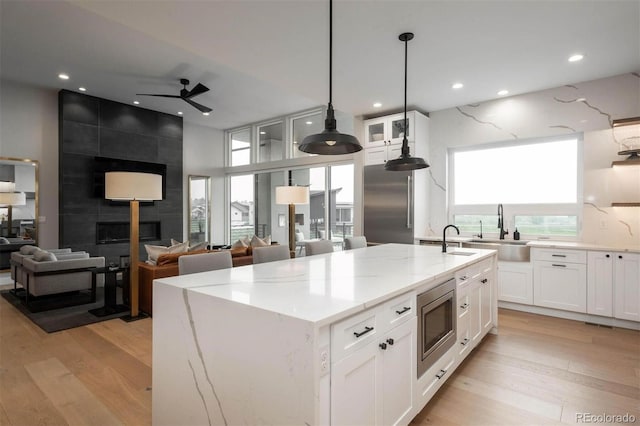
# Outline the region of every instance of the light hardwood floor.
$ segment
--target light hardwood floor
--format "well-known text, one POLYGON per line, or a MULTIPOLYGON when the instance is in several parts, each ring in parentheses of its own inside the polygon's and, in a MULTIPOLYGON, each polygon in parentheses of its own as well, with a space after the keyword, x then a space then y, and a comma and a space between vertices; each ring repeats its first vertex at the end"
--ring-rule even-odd
MULTIPOLYGON (((611 329, 586 325, 582 323, 501 309, 499 335, 488 335, 413 421, 412 425, 537 425, 576 422, 576 413, 609 414, 632 414, 640 424, 640 333, 622 329, 611 329)), ((103 425, 118 424, 143 425, 151 423, 151 318, 130 323, 114 320, 51 334, 43 332, 0 297, 0 425, 103 425)))

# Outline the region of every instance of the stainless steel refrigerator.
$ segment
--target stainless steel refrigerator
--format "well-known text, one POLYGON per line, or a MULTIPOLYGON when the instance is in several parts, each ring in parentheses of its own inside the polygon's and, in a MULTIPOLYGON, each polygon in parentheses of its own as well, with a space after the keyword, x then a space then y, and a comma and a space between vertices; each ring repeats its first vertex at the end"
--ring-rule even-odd
POLYGON ((370 243, 405 243, 414 244, 415 192, 415 183, 414 172, 384 171, 384 165, 372 165, 364 167, 364 234, 370 243))

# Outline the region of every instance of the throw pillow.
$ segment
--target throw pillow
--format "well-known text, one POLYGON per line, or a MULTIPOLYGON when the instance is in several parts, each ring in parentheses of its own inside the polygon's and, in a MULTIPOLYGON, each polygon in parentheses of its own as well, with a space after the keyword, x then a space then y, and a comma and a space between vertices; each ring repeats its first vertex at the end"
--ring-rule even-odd
POLYGON ((251 247, 257 247, 270 246, 271 244, 271 236, 268 236, 262 239, 254 235, 251 240, 251 247))
POLYGON ((193 251, 178 253, 168 253, 160 255, 157 259, 156 265, 159 266, 177 263, 179 257, 186 255, 196 254, 207 253, 207 250, 201 250, 197 251, 193 251))
POLYGON ((179 253, 186 252, 188 248, 188 242, 184 242, 170 246, 170 247, 150 245, 145 244, 145 248, 147 252, 148 258, 147 263, 156 264, 158 258, 161 254, 170 253, 179 253))
POLYGON ((33 255, 33 260, 40 262, 45 261, 55 261, 57 260, 56 256, 52 253, 44 250, 37 250, 33 255))
POLYGON ((245 248, 249 246, 250 245, 250 241, 248 237, 243 237, 231 245, 231 249, 238 248, 245 248))
POLYGON ((24 255, 31 255, 35 253, 37 251, 41 250, 39 247, 31 245, 25 245, 20 247, 20 253, 24 255))
POLYGON ((249 248, 247 247, 241 247, 233 248, 233 246, 230 250, 232 257, 246 256, 249 248))
POLYGON ((194 245, 190 245, 188 249, 189 252, 197 251, 202 250, 206 250, 208 245, 208 242, 206 241, 202 242, 196 243, 194 245))

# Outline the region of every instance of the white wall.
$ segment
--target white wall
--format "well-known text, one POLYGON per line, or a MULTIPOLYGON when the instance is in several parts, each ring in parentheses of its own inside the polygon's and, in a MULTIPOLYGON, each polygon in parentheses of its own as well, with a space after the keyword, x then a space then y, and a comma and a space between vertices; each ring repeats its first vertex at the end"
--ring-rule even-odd
POLYGON ((184 211, 183 240, 187 240, 189 235, 188 228, 189 213, 188 208, 188 175, 212 176, 212 184, 211 191, 212 195, 211 206, 213 233, 211 244, 226 244, 225 239, 224 219, 225 215, 225 201, 224 196, 225 192, 224 165, 224 131, 185 122, 183 128, 183 137, 184 211))
POLYGON ((584 206, 582 230, 582 241, 591 243, 625 245, 638 245, 640 240, 640 215, 638 207, 623 208, 610 206, 612 201, 631 201, 628 197, 640 198, 640 179, 636 178, 638 166, 622 170, 611 168, 611 162, 625 158, 617 155, 621 138, 620 130, 612 131, 610 120, 640 116, 640 76, 634 73, 582 83, 578 83, 547 90, 434 112, 430 114, 430 172, 432 176, 430 205, 431 229, 434 235, 438 235, 448 222, 446 193, 447 183, 447 148, 495 142, 584 132, 584 206), (582 97, 587 101, 574 102, 582 97))
POLYGON ((39 215, 38 231, 39 243, 42 247, 58 247, 58 117, 57 92, 52 90, 46 90, 5 80, 0 80, 0 157, 28 158, 39 161, 39 202, 40 206, 39 215))

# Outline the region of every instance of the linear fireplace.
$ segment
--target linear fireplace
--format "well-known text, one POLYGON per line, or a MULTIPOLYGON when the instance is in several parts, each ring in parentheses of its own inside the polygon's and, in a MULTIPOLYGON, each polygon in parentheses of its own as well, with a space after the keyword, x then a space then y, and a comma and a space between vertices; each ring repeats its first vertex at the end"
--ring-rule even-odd
MULTIPOLYGON (((129 222, 98 222, 96 225, 96 244, 112 244, 129 242, 129 233, 130 231, 129 222)), ((150 241, 161 240, 161 221, 151 221, 149 222, 140 222, 139 227, 139 241, 150 241)))

